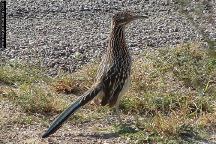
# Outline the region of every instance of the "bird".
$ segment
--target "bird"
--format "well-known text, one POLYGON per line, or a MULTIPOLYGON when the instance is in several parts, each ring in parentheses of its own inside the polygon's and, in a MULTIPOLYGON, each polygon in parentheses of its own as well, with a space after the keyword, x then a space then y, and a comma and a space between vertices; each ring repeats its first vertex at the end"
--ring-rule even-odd
POLYGON ((69 117, 77 110, 86 104, 94 99, 95 97, 100 98, 100 102, 101 106, 107 105, 110 107, 115 107, 116 113, 118 117, 119 122, 122 123, 120 116, 119 109, 119 104, 121 96, 125 94, 129 87, 130 83, 131 68, 132 62, 131 55, 127 46, 125 36, 125 30, 127 25, 131 22, 138 19, 144 19, 149 17, 146 15, 137 15, 130 11, 121 11, 123 12, 118 12, 112 16, 111 25, 111 30, 108 42, 108 45, 104 55, 98 69, 96 77, 94 82, 90 89, 83 94, 73 103, 64 111, 57 117, 48 129, 42 136, 42 138, 45 138, 56 132, 69 117))

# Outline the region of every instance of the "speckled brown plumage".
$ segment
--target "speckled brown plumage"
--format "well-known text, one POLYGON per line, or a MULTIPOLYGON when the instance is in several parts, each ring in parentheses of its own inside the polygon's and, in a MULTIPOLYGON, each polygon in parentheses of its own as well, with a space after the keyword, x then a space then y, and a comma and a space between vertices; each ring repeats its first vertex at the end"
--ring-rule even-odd
MULTIPOLYGON (((46 132, 42 137, 44 138, 55 132, 69 117, 72 114, 78 109, 90 101, 98 95, 101 95, 102 100, 101 101, 101 106, 107 105, 111 106, 116 106, 117 114, 118 112, 118 107, 120 98, 124 93, 127 89, 130 81, 131 63, 131 57, 125 41, 125 26, 130 22, 136 19, 141 18, 146 18, 146 16, 135 16, 129 12, 121 12, 114 15, 112 19, 110 36, 109 43, 108 47, 98 70, 96 80, 93 86, 86 92, 81 96, 67 109, 59 115, 46 132)), ((120 116, 118 115, 120 122, 120 116)))

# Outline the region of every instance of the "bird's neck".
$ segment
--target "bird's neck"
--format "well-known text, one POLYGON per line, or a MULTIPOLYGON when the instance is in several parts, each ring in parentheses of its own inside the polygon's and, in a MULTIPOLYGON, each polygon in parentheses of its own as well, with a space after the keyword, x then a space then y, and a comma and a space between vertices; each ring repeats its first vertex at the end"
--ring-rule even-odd
POLYGON ((122 50, 126 51, 127 49, 126 43, 125 40, 125 28, 124 26, 112 25, 112 30, 110 35, 109 44, 109 49, 113 51, 114 52, 122 51, 122 50))

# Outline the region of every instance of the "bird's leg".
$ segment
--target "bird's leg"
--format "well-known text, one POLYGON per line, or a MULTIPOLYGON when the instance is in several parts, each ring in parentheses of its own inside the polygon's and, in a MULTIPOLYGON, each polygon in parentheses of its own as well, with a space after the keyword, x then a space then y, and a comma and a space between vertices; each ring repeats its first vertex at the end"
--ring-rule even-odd
POLYGON ((122 122, 122 120, 120 114, 119 105, 116 105, 115 110, 117 117, 118 120, 120 125, 124 124, 122 122))
POLYGON ((110 118, 110 116, 107 116, 107 119, 106 119, 108 123, 113 123, 111 122, 115 119, 112 118, 115 118, 116 120, 116 117, 119 123, 119 125, 122 125, 123 124, 122 121, 120 114, 119 105, 116 105, 113 110, 113 111, 110 118))

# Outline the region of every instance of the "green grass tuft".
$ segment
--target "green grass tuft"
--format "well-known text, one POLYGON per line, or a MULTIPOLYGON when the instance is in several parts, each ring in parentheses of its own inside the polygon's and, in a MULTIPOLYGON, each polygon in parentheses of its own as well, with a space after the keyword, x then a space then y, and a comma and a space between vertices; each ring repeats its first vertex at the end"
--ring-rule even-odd
POLYGON ((2 84, 11 85, 20 85, 24 83, 36 83, 39 81, 43 81, 48 82, 52 79, 50 78, 44 74, 44 70, 41 68, 35 66, 31 66, 27 64, 21 63, 23 64, 16 62, 11 62, 6 64, 1 64, 0 67, 0 81, 2 84))

